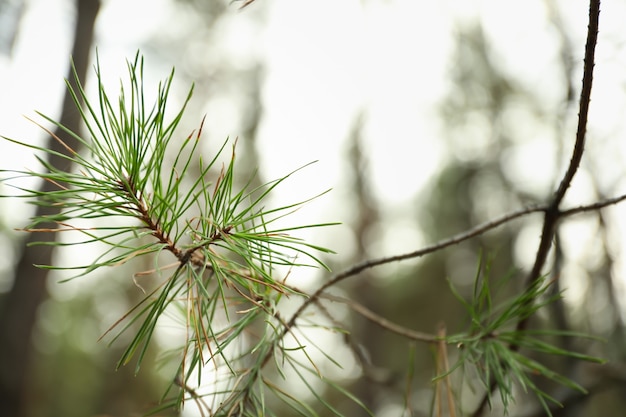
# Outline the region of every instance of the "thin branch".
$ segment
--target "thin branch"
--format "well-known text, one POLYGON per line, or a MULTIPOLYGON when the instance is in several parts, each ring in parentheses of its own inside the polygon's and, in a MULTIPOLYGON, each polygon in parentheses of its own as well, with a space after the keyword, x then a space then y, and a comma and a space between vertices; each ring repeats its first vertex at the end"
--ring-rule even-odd
POLYGON ((408 339, 430 343, 436 343, 443 340, 439 337, 431 334, 419 332, 399 325, 373 312, 358 302, 342 297, 335 296, 327 293, 322 293, 319 297, 345 304, 353 310, 377 325, 381 327, 408 339))
MULTIPOLYGON (((343 272, 336 275, 315 291, 308 299, 303 302, 286 324, 281 334, 276 338, 276 342, 280 341, 290 330, 294 326, 296 321, 311 303, 314 303, 324 292, 327 289, 350 277, 357 275, 367 269, 389 263, 420 257, 443 249, 480 235, 503 224, 532 213, 541 212, 546 210, 547 206, 531 206, 502 216, 494 220, 482 224, 469 230, 421 249, 408 253, 394 256, 365 261, 357 264, 348 269, 343 272)), ((268 362, 272 354, 271 349, 266 355, 261 362, 263 367, 268 362)))
MULTIPOLYGON (((561 215, 558 208, 580 164, 584 150, 593 75, 595 48, 597 40, 600 5, 600 0, 590 0, 589 15, 589 20, 585 53, 582 87, 580 102, 578 123, 574 148, 568 168, 554 196, 546 213, 539 246, 533 267, 527 278, 527 285, 531 285, 540 276, 552 243, 555 234, 556 226, 561 215)), ((525 320, 520 323, 525 326, 525 320)))
POLYGON ((454 403, 453 394, 450 378, 449 360, 448 359, 447 346, 445 342, 446 334, 446 330, 445 326, 442 322, 439 326, 438 334, 437 353, 436 361, 437 375, 436 387, 438 416, 442 415, 441 411, 443 402, 442 395, 443 390, 442 385, 445 383, 446 396, 448 405, 448 412, 450 417, 456 417, 456 408, 454 403))
MULTIPOLYGON (((569 166, 546 212, 539 246, 533 267, 527 278, 527 286, 531 285, 541 276, 541 272, 552 244, 559 218, 563 215, 558 208, 580 164, 584 147, 593 74, 595 47, 597 40, 598 26, 600 7, 600 0, 590 0, 587 40, 585 51, 583 82, 580 101, 579 117, 575 145, 569 166)), ((527 323, 527 319, 518 322, 518 329, 523 329, 527 323)))
POLYGON ((231 3, 231 4, 236 1, 241 1, 245 2, 239 7, 240 10, 243 9, 253 3, 256 0, 232 0, 231 3))
MULTIPOLYGON (((531 213, 544 211, 545 215, 540 243, 533 267, 527 278, 529 286, 539 277, 548 255, 556 229, 557 224, 560 218, 583 212, 595 210, 626 200, 626 195, 563 211, 559 211, 559 206, 579 167, 584 150, 593 73, 595 50, 597 40, 600 0, 591 0, 589 16, 589 22, 584 64, 583 86, 581 92, 579 118, 575 144, 569 166, 558 188, 549 204, 525 208, 485 223, 460 234, 421 249, 405 254, 365 261, 354 266, 338 274, 323 285, 302 304, 287 323, 277 340, 282 339, 295 324, 297 319, 309 305, 322 296, 328 298, 325 290, 352 276, 357 275, 367 269, 394 262, 420 257, 443 249, 480 235, 503 224, 531 213)), ((353 309, 383 327, 414 340, 432 341, 428 336, 415 334, 410 330, 394 324, 379 316, 357 303, 347 300, 353 309)), ((480 415, 487 402, 485 397, 474 415, 480 415)), ((527 320, 521 320, 518 324, 518 328, 522 329, 526 326, 527 320)), ((262 362, 263 366, 268 361, 272 353, 268 353, 262 362)), ((515 345, 511 349, 518 349, 515 345)))
MULTIPOLYGON (((324 293, 325 290, 348 278, 371 268, 390 263, 420 257, 443 249, 480 235, 503 224, 531 213, 544 211, 545 215, 540 243, 533 267, 527 279, 528 286, 538 278, 544 265, 554 237, 557 223, 560 218, 583 212, 596 210, 626 200, 626 195, 559 212, 559 206, 579 167, 584 151, 593 74, 594 60, 598 29, 600 0, 590 0, 590 6, 588 31, 585 52, 583 82, 580 100, 579 116, 574 150, 567 170, 550 204, 525 208, 485 223, 460 234, 413 252, 394 256, 364 261, 338 274, 323 285, 302 304, 286 324, 282 332, 276 340, 281 340, 295 324, 296 320, 308 306, 322 296, 326 298, 333 297, 324 293)), ((379 316, 357 303, 349 300, 341 300, 362 315, 383 327, 414 340, 433 341, 432 336, 420 334, 394 324, 379 316)), ((486 403, 484 400, 474 415, 480 415, 486 403)), ((262 362, 262 366, 268 362, 272 354, 270 350, 262 362)), ((519 329, 525 328, 526 320, 518 322, 519 329)))
MULTIPOLYGON (((589 13, 589 19, 585 52, 582 86, 579 107, 578 121, 575 144, 568 168, 546 211, 539 245, 533 266, 526 280, 526 285, 531 286, 540 277, 554 238, 558 221, 567 212, 559 212, 559 206, 579 167, 584 151, 593 76, 595 49, 597 41, 600 7, 600 0, 590 0, 589 13)), ((480 404, 473 414, 474 417, 481 416, 487 404, 489 395, 485 394, 480 404)), ((524 330, 528 324, 529 316, 517 322, 517 331, 524 330)), ((511 350, 516 352, 520 348, 518 344, 511 344, 511 350)), ((491 380, 489 390, 493 391, 496 386, 495 381, 491 380)), ((529 303, 534 302, 530 299, 529 303)))
POLYGON ((532 206, 509 213, 494 220, 489 221, 452 237, 443 240, 415 251, 403 254, 387 257, 364 261, 355 265, 334 277, 320 288, 316 293, 318 296, 326 289, 349 277, 359 274, 365 270, 386 264, 421 257, 460 243, 483 234, 513 220, 532 213, 541 212, 545 211, 549 207, 544 205, 542 206, 532 206))
MULTIPOLYGON (((521 217, 538 212, 545 212, 549 209, 550 205, 538 205, 521 209, 504 215, 494 220, 482 224, 476 227, 452 237, 412 252, 394 256, 370 260, 357 264, 332 278, 322 286, 303 303, 288 322, 278 340, 282 339, 307 307, 321 297, 330 299, 328 294, 325 294, 325 290, 350 277, 357 275, 367 269, 390 263, 423 256, 481 235, 504 224, 521 217)), ((626 200, 626 194, 611 198, 587 205, 580 206, 556 212, 559 218, 601 209, 626 200)), ((263 364, 267 363, 271 355, 271 351, 263 360, 263 364)), ((369 318, 365 313, 365 317, 369 318)))
POLYGON ((576 139, 573 152, 568 168, 554 196, 553 202, 555 206, 559 205, 571 183, 574 176, 580 164, 584 150, 586 136, 588 117, 593 77, 594 63, 598 32, 600 7, 600 0, 591 0, 589 10, 589 21, 585 51, 583 75, 581 94, 580 98, 577 130, 576 135, 576 139))
POLYGON ((626 194, 623 195, 599 201, 598 202, 569 209, 560 211, 560 217, 564 217, 569 216, 576 214, 588 212, 593 211, 597 211, 608 206, 620 203, 626 199, 626 194))
MULTIPOLYGON (((549 209, 550 205, 538 205, 525 208, 509 213, 464 232, 421 249, 405 254, 365 261, 357 264, 332 278, 322 286, 303 303, 286 324, 282 334, 278 337, 277 341, 283 338, 295 324, 296 320, 309 305, 316 302, 320 298, 325 298, 345 303, 354 309, 358 313, 389 330, 414 340, 433 342, 432 335, 422 334, 419 337, 409 329, 392 329, 381 324, 385 319, 368 310, 363 306, 353 301, 345 299, 335 299, 324 291, 349 277, 357 275, 367 269, 389 263, 423 256, 481 235, 504 224, 521 217, 538 212, 545 212, 549 209), (375 320, 369 317, 376 317, 375 320)), ((558 218, 567 217, 581 213, 598 210, 626 200, 626 194, 611 198, 587 205, 580 206, 556 212, 558 218)), ((271 356, 270 351, 261 363, 266 364, 271 356)), ((295 293, 303 293, 296 289, 295 293)))

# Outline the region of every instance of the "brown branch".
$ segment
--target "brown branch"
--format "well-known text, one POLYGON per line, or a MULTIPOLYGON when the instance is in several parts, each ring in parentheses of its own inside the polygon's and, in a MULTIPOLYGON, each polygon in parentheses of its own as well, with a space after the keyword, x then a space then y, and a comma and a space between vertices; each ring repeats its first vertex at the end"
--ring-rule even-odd
POLYGON ((532 206, 504 215, 499 218, 487 222, 452 237, 443 240, 415 251, 403 254, 387 257, 364 261, 355 265, 341 273, 337 275, 321 287, 312 297, 318 296, 325 290, 330 287, 347 278, 357 275, 365 270, 386 264, 421 257, 460 243, 483 234, 486 232, 518 218, 532 213, 545 211, 548 206, 532 206))
MULTIPOLYGON (((365 317, 389 330, 413 340, 428 342, 437 342, 433 335, 414 333, 411 329, 401 328, 397 329, 386 326, 389 322, 354 301, 329 295, 324 291, 345 279, 357 275, 367 269, 389 263, 423 256, 481 235, 499 226, 526 215, 538 212, 545 212, 549 209, 550 205, 537 205, 512 212, 452 237, 415 251, 400 255, 370 260, 357 264, 332 278, 307 298, 286 324, 282 334, 277 338, 277 342, 288 333, 290 328, 294 326, 297 319, 310 304, 317 303, 318 298, 323 298, 344 303, 365 317)), ((557 212, 557 217, 562 218, 582 213, 599 210, 626 200, 626 194, 611 198, 587 205, 580 206, 557 212)), ((285 287, 289 288, 295 293, 304 295, 304 292, 283 284, 285 287)), ((263 365, 269 360, 271 352, 264 358, 263 365)))
MULTIPOLYGON (((283 330, 274 341, 279 341, 290 331, 307 307, 323 298, 344 303, 355 311, 381 327, 412 340, 434 343, 438 341, 437 336, 421 333, 398 325, 378 315, 355 301, 326 294, 325 290, 350 277, 355 276, 368 269, 390 263, 421 257, 468 240, 520 217, 537 212, 545 212, 540 242, 533 267, 527 278, 527 285, 532 285, 540 276, 552 244, 559 220, 575 214, 598 210, 613 204, 626 200, 625 195, 561 211, 559 207, 579 167, 584 151, 593 74, 594 59, 597 40, 600 0, 590 0, 589 23, 585 52, 583 78, 576 138, 569 165, 550 203, 526 208, 507 214, 497 219, 487 222, 460 234, 415 251, 399 255, 369 260, 359 263, 336 275, 320 287, 306 300, 299 307, 288 322, 283 322, 283 330)), ((489 397, 485 395, 481 404, 475 412, 475 416, 481 415, 489 397)), ((267 363, 273 354, 271 349, 261 361, 261 368, 267 363)), ((518 329, 526 328, 527 318, 518 322, 518 329)), ((494 390, 497 384, 492 381, 490 391, 494 390)), ((517 350, 520 346, 512 345, 510 349, 517 350)))
POLYGON ((412 340, 430 343, 436 343, 443 340, 439 337, 431 334, 419 332, 399 325, 373 312, 358 302, 342 297, 335 296, 327 293, 323 293, 318 297, 345 304, 353 310, 377 325, 383 328, 406 338, 412 340))
MULTIPOLYGON (((394 262, 420 257, 443 249, 481 235, 504 224, 521 217, 538 212, 545 212, 551 207, 547 205, 538 205, 521 209, 504 215, 494 220, 482 224, 476 227, 452 237, 415 251, 404 254, 388 257, 365 261, 355 265, 341 273, 336 275, 323 285, 305 301, 294 314, 278 339, 282 339, 307 307, 321 297, 330 299, 328 294, 325 294, 325 290, 350 277, 357 275, 367 269, 394 262)), ((591 204, 556 212, 558 218, 566 217, 577 214, 601 209, 620 202, 626 200, 626 194, 620 196, 604 200, 591 204)), ((270 358, 269 352, 263 362, 265 364, 270 358)), ((368 318, 366 314, 362 314, 368 318)))
POLYGON ((437 403, 438 416, 444 415, 442 412, 443 398, 442 392, 443 390, 442 386, 445 381, 446 396, 448 405, 448 415, 451 417, 456 417, 456 408, 454 403, 453 394, 450 378, 449 361, 448 359, 447 346, 445 342, 446 334, 446 329, 443 323, 439 325, 438 336, 436 364, 437 374, 436 388, 437 396, 436 395, 437 403))
POLYGON ((592 85, 593 77, 595 50, 597 42, 600 7, 600 0, 590 0, 589 15, 589 19, 585 51, 583 75, 581 94, 580 98, 576 139, 572 156, 567 170, 554 196, 553 203, 556 207, 560 204, 580 164, 584 150, 592 85))
MULTIPOLYGON (((294 326, 297 319, 310 304, 315 302, 324 292, 327 289, 350 277, 357 275, 365 270, 389 263, 420 257, 443 249, 480 235, 503 224, 507 223, 517 218, 522 217, 531 213, 545 211, 547 206, 532 206, 502 216, 494 220, 490 221, 457 235, 421 249, 408 253, 394 256, 365 261, 357 264, 348 269, 343 272, 336 275, 318 289, 305 301, 300 306, 293 315, 284 328, 281 334, 277 337, 276 341, 281 340, 290 330, 294 326)), ((270 350, 262 360, 262 367, 268 362, 271 357, 272 352, 270 350)))
MULTIPOLYGON (((552 244, 558 221, 563 215, 559 210, 559 206, 580 164, 584 148, 593 75, 595 48, 597 40, 600 0, 590 0, 588 33, 585 51, 583 81, 582 86, 578 124, 574 149, 568 168, 546 212, 539 246, 533 267, 527 278, 527 286, 532 285, 541 276, 541 272, 552 244)), ((527 318, 518 322, 518 329, 524 329, 527 323, 527 318)))
MULTIPOLYGON (((527 278, 527 285, 531 285, 540 275, 550 249, 555 233, 557 224, 560 218, 575 214, 599 209, 626 199, 626 195, 588 205, 562 211, 558 209, 579 167, 584 151, 593 74, 594 60, 598 29, 600 0, 590 0, 589 21, 584 63, 584 69, 577 130, 573 153, 568 167, 550 204, 525 208, 485 223, 460 234, 413 252, 394 256, 364 261, 338 274, 323 285, 304 302, 285 325, 283 331, 276 340, 281 340, 295 324, 296 320, 308 306, 322 296, 329 297, 324 291, 347 278, 357 275, 367 269, 394 262, 420 257, 443 249, 480 235, 501 225, 528 214, 541 211, 545 213, 540 243, 533 267, 527 278)), ((349 305, 356 311, 385 328, 415 340, 424 340, 424 335, 418 335, 407 329, 398 326, 377 315, 355 302, 350 301, 349 305)), ((479 416, 487 403, 486 395, 474 415, 479 416)), ((272 354, 271 349, 262 361, 262 367, 268 362, 272 354)), ((527 323, 527 318, 518 322, 518 329, 523 329, 527 323)))
POLYGON ((241 1, 245 2, 239 7, 240 10, 243 9, 253 3, 256 0, 234 0, 230 2, 233 3, 235 1, 241 1))
MULTIPOLYGON (((565 195, 580 164, 584 150, 587 126, 589 105, 592 85, 595 50, 597 40, 600 0, 590 0, 588 32, 585 50, 584 66, 578 123, 573 153, 567 170, 546 212, 539 246, 533 267, 527 278, 527 285, 531 285, 540 276, 553 240, 560 215, 559 206, 565 195)), ((526 321, 519 322, 524 326, 526 321)))
POLYGON ((608 206, 616 204, 626 200, 626 194, 623 195, 599 201, 595 203, 590 204, 572 208, 560 211, 560 217, 564 217, 587 212, 593 211, 597 211, 608 206))
MULTIPOLYGON (((564 216, 566 212, 559 212, 559 206, 579 167, 584 151, 593 76, 595 49, 597 41, 600 7, 600 0, 590 0, 589 13, 589 19, 585 52, 582 86, 579 107, 578 122, 573 153, 568 167, 546 211, 539 245, 533 266, 526 280, 527 287, 533 285, 540 277, 553 241, 559 219, 564 216)), ((485 393, 480 404, 473 414, 474 417, 481 416, 487 404, 489 395, 485 393)), ((528 324, 529 317, 525 317, 518 322, 516 327, 518 331, 524 330, 528 324)), ((514 352, 520 349, 519 345, 514 343, 510 347, 514 352)), ((493 379, 488 390, 493 391, 497 385, 493 379)), ((534 299, 528 302, 533 303, 534 299)))

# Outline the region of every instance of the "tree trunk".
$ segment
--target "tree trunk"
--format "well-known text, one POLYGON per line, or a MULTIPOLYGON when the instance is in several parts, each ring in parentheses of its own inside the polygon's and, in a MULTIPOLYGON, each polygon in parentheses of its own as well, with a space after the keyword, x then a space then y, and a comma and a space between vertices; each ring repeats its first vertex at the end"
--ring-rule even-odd
MULTIPOLYGON (((20 259, 16 267, 14 285, 6 297, 0 311, 0 416, 24 416, 26 404, 29 398, 29 390, 27 377, 32 357, 31 335, 35 324, 38 307, 47 298, 47 270, 34 268, 32 264, 51 264, 53 246, 38 246, 29 248, 25 246, 20 259)), ((79 78, 85 80, 93 38, 95 22, 100 6, 100 0, 76 0, 77 8, 75 34, 72 55, 77 73, 79 78)), ((60 122, 72 131, 79 132, 81 120, 70 94, 66 93, 64 99, 60 122)), ((53 241, 57 235, 53 233, 29 234, 25 245, 33 241, 53 241)), ((57 129, 55 133, 74 149, 78 149, 79 145, 75 139, 57 129)), ((50 153, 50 164, 67 169, 67 161, 50 153)), ((47 146, 57 152, 65 152, 57 141, 48 137, 47 146)), ((36 215, 52 214, 54 209, 38 206, 36 215)), ((45 181, 41 186, 41 190, 46 191, 55 185, 45 181)), ((68 79, 72 85, 76 86, 77 81, 70 72, 68 79)))

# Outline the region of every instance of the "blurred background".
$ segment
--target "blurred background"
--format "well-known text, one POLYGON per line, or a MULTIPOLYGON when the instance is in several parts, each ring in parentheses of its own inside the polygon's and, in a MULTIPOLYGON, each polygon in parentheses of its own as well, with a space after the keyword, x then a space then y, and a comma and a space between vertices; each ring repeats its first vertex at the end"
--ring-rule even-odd
MULTIPOLYGON (((275 179, 311 161, 318 161, 281 186, 274 197, 277 204, 301 201, 332 187, 332 191, 298 212, 296 223, 339 221, 342 225, 303 236, 338 253, 324 260, 337 272, 361 260, 410 252, 526 205, 546 202, 563 174, 574 140, 589 3, 581 0, 441 0, 257 0, 241 10, 241 2, 211 0, 0 0, 0 135, 44 146, 50 138, 22 115, 41 120, 35 110, 75 127, 78 115, 63 103, 71 55, 79 75, 92 92, 96 50, 105 79, 115 90, 138 49, 145 57, 147 86, 155 86, 176 67, 173 102, 182 102, 192 82, 196 90, 180 133, 183 138, 206 116, 203 134, 207 156, 228 137, 237 138, 241 170, 258 167, 261 181, 275 179)), ((34 269, 33 263, 69 263, 90 256, 73 250, 51 252, 40 247, 26 248, 28 236, 14 229, 25 226, 35 207, 17 199, 0 200, 0 329, 0 416, 136 416, 155 406, 172 376, 171 370, 145 365, 136 377, 132 365, 114 371, 124 340, 109 347, 97 339, 142 295, 131 279, 137 265, 104 271, 60 285, 63 274, 34 269)), ((624 330, 626 206, 617 205, 596 213, 574 217, 562 222, 546 272, 557 275, 564 299, 536 318, 536 324, 587 332, 606 338, 606 344, 570 340, 566 346, 609 359, 609 366, 591 367, 565 361, 550 364, 590 390, 587 397, 545 386, 567 405, 561 416, 621 416, 626 408, 626 350, 624 330)), ((470 295, 480 252, 493 257, 492 277, 522 278, 533 262, 540 234, 541 215, 530 215, 470 241, 425 258, 374 269, 346 281, 337 291, 404 327, 433 333, 442 321, 452 334, 468 323, 461 306, 448 289, 449 279, 463 295, 470 295)), ((626 127, 626 1, 603 3, 586 154, 563 206, 586 204, 626 192, 626 127)), ((355 315, 340 315, 359 347, 350 351, 339 336, 327 338, 329 352, 336 351, 345 370, 328 372, 367 403, 377 416, 429 415, 432 399, 433 354, 427 345, 412 345, 355 315), (405 405, 407 361, 415 360, 410 406, 405 405)), ((39 169, 31 152, 3 142, 0 154, 1 169, 39 169)), ((305 269, 291 273, 290 283, 311 291, 330 275, 305 269)), ((511 415, 542 415, 531 399, 518 402, 511 415)), ((342 399, 329 398, 348 416, 362 415, 342 399)), ((471 392, 467 394, 466 414, 476 405, 471 392)), ((200 415, 190 406, 182 415, 200 415)))

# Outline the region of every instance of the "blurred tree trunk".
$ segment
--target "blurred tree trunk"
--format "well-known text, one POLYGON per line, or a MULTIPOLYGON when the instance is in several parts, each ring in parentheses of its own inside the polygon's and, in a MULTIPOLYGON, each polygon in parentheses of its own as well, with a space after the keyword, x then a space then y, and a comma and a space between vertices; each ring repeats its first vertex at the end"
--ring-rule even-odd
MULTIPOLYGON (((52 246, 39 246, 28 249, 27 245, 33 241, 52 241, 57 237, 54 233, 29 235, 16 269, 13 287, 7 295, 0 312, 0 416, 23 416, 29 397, 29 389, 27 376, 30 368, 32 354, 31 335, 35 325, 38 307, 47 298, 47 270, 34 268, 32 264, 51 264, 52 246)), ((77 0, 75 35, 72 53, 75 67, 79 78, 85 80, 89 58, 93 39, 95 22, 100 6, 100 0, 77 0)), ((80 114, 76 111, 71 95, 66 93, 64 99, 60 122, 72 131, 79 131, 81 124, 80 114)), ((54 133, 64 140, 67 145, 74 149, 79 149, 79 143, 68 135, 58 130, 54 133)), ((66 152, 57 141, 50 137, 47 142, 48 147, 60 153, 66 152)), ((55 166, 68 169, 66 160, 52 156, 49 162, 55 166)), ((36 216, 53 214, 51 209, 38 206, 36 216)), ((46 182, 40 185, 42 190, 46 191, 56 185, 46 182)), ((73 87, 78 83, 70 71, 68 79, 73 87)))
POLYGON ((20 25, 25 7, 24 0, 0 0, 0 54, 11 58, 13 51, 16 37, 17 29, 20 25))
MULTIPOLYGON (((380 220, 379 205, 371 191, 372 189, 368 159, 365 153, 362 132, 364 121, 364 114, 360 114, 356 121, 350 139, 351 145, 348 156, 350 165, 349 169, 353 177, 352 185, 355 217, 351 226, 355 235, 357 247, 355 262, 373 258, 369 250, 367 242, 371 239, 372 231, 380 220)), ((363 377, 358 379, 352 389, 354 394, 361 399, 370 410, 375 410, 382 391, 382 383, 385 376, 378 374, 380 370, 377 366, 379 358, 384 354, 380 349, 384 346, 380 341, 385 337, 384 330, 361 317, 355 316, 352 336, 354 341, 358 340, 359 345, 352 346, 363 369, 363 377)), ((358 302, 375 311, 380 311, 382 300, 379 296, 380 290, 376 288, 372 281, 374 277, 371 271, 365 271, 360 276, 357 283, 352 284, 349 291, 358 302)), ((352 405, 347 414, 354 416, 367 415, 361 408, 352 405)))

